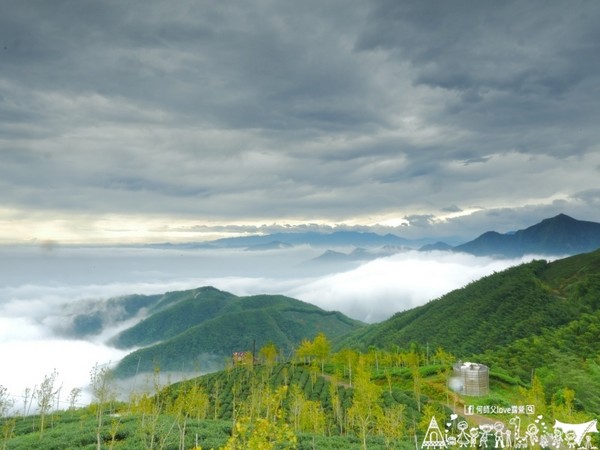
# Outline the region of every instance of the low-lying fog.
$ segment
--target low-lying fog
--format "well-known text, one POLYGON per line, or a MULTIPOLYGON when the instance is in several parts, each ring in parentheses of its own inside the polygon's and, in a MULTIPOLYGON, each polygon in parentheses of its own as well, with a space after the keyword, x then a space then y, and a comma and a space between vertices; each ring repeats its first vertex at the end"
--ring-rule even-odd
MULTIPOLYGON (((58 372, 58 385, 62 385, 61 407, 66 407, 66 397, 73 387, 85 388, 89 382, 90 371, 94 365, 118 361, 126 353, 106 345, 105 341, 125 326, 108 328, 100 335, 88 340, 67 339, 60 333, 73 312, 85 310, 92 302, 126 294, 153 294, 208 285, 239 295, 266 293, 283 294, 329 309, 339 310, 351 317, 368 322, 379 322, 397 312, 417 306, 481 277, 530 259, 503 260, 440 252, 424 253, 408 251, 370 261, 317 263, 312 260, 325 251, 304 246, 289 249, 262 251, 226 250, 170 250, 142 248, 51 248, 24 247, 3 248, 0 260, 0 386, 6 387, 14 399, 18 408, 26 388, 32 389, 56 368, 58 372)), ((87 402, 90 396, 84 395, 80 401, 87 402)), ((338 249, 349 253, 353 249, 338 249)))

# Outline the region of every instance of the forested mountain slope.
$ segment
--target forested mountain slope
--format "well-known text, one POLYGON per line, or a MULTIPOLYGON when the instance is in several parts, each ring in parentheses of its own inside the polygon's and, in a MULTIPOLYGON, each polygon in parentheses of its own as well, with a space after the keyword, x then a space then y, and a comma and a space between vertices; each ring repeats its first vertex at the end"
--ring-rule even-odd
POLYGON ((128 376, 140 372, 152 371, 156 365, 163 370, 190 370, 200 365, 201 370, 206 370, 205 364, 216 361, 218 366, 235 351, 252 351, 253 347, 259 348, 271 342, 283 352, 288 353, 304 339, 310 339, 320 332, 325 332, 331 338, 337 338, 365 325, 336 311, 327 311, 296 299, 278 295, 261 295, 240 297, 208 287, 176 293, 178 300, 170 302, 169 306, 159 310, 135 326, 119 334, 114 340, 114 344, 124 348, 154 344, 134 352, 123 359, 114 371, 119 376, 128 376))
POLYGON ((227 308, 231 308, 237 297, 230 293, 221 291, 212 287, 202 287, 197 289, 167 293, 162 298, 160 302, 153 307, 149 316, 134 326, 123 331, 113 339, 112 344, 120 348, 129 348, 149 345, 175 336, 198 324, 211 319, 223 313, 227 308))
POLYGON ((349 345, 360 348, 371 346, 388 347, 396 345, 404 347, 414 342, 434 348, 440 346, 459 357, 464 357, 505 346, 519 339, 540 335, 545 330, 564 326, 586 314, 593 314, 600 305, 600 250, 587 254, 578 255, 549 263, 545 261, 535 261, 508 269, 483 278, 420 307, 398 313, 384 322, 360 329, 341 341, 340 345, 349 345))

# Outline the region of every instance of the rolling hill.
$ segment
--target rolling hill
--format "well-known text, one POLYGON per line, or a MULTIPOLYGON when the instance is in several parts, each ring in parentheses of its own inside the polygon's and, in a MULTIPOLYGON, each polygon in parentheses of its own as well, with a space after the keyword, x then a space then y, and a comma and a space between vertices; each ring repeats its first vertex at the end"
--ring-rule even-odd
POLYGON ((236 351, 251 351, 255 345, 257 350, 268 343, 273 343, 281 350, 288 353, 304 339, 311 339, 319 332, 324 332, 332 339, 364 326, 361 322, 351 319, 337 311, 326 311, 302 301, 279 295, 261 295, 241 297, 209 287, 166 294, 154 308, 154 313, 136 325, 120 333, 111 342, 115 347, 124 348, 144 347, 126 356, 115 369, 116 376, 125 377, 138 373, 152 371, 157 365, 164 371, 193 369, 199 364, 204 371, 205 365, 213 363, 216 367, 223 366, 224 360, 236 351))
POLYGON ((505 346, 519 339, 540 334, 546 330, 566 326, 586 313, 591 314, 600 308, 600 251, 578 255, 549 263, 541 260, 513 267, 499 273, 492 274, 419 307, 398 313, 386 321, 359 329, 341 341, 341 345, 349 345, 362 348, 376 347, 406 346, 413 342, 434 348, 440 346, 460 357, 466 357, 505 346))

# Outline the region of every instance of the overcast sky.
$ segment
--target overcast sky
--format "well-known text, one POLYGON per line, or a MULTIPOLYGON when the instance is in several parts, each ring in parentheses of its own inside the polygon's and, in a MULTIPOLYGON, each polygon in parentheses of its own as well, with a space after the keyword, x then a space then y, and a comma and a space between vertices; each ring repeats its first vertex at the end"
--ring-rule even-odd
POLYGON ((522 228, 562 212, 584 220, 600 221, 600 3, 593 1, 426 1, 250 1, 134 0, 0 1, 0 242, 57 241, 62 242, 187 241, 219 236, 223 232, 255 231, 262 225, 368 226, 406 236, 461 236, 468 240, 487 230, 507 231, 522 228))

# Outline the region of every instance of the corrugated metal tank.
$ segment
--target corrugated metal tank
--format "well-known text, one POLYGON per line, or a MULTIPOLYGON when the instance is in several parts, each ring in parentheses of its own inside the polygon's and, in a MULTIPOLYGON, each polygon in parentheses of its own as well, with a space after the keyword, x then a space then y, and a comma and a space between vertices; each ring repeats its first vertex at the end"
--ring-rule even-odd
POLYGON ((462 385, 461 393, 468 396, 483 396, 488 394, 489 390, 489 371, 488 367, 482 364, 467 362, 459 362, 453 366, 455 377, 460 378, 462 385))

